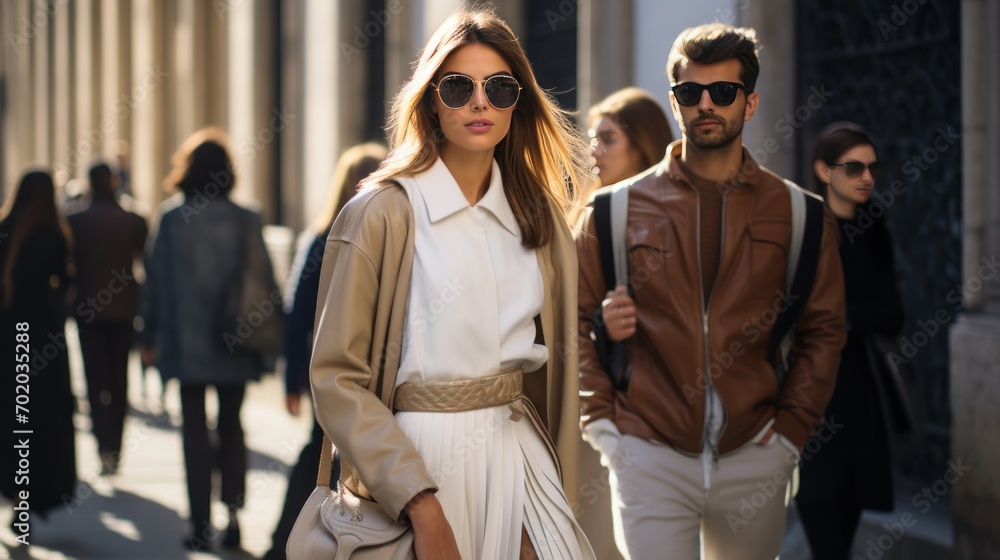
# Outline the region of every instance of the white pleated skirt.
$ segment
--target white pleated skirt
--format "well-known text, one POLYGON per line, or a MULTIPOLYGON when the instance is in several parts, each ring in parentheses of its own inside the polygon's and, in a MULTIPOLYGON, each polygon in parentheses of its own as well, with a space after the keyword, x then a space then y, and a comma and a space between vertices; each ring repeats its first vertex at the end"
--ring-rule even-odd
POLYGON ((463 560, 518 559, 522 525, 526 528, 540 560, 589 560, 595 556, 569 507, 548 448, 528 418, 512 421, 507 405, 456 413, 396 412, 397 422, 416 446, 440 488, 436 495, 455 534, 463 560))

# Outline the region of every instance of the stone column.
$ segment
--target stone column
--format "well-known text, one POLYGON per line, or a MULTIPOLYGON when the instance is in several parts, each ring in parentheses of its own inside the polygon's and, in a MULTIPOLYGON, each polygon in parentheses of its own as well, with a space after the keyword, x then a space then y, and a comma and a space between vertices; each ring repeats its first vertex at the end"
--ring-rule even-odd
POLYGON ((588 108, 611 93, 633 83, 632 69, 633 51, 633 0, 616 2, 609 0, 592 0, 578 3, 578 23, 577 58, 579 123, 583 130, 587 130, 586 115, 588 108))
MULTIPOLYGON (((756 89, 761 99, 752 121, 744 128, 743 141, 758 163, 785 177, 795 177, 795 137, 786 138, 776 130, 777 123, 786 115, 793 112, 795 107, 795 0, 777 0, 766 2, 752 2, 744 0, 734 0, 735 21, 729 22, 735 25, 755 28, 763 49, 761 53, 761 69, 756 89)), ((720 14, 720 19, 725 20, 724 14, 720 14)))
MULTIPOLYGON (((72 55, 71 32, 72 19, 69 7, 56 4, 50 24, 53 30, 53 50, 49 58, 52 70, 53 81, 52 86, 52 117, 53 121, 52 131, 53 161, 62 157, 73 135, 71 113, 73 88, 72 77, 72 55)), ((56 177, 57 185, 71 178, 70 170, 65 170, 56 177)))
POLYGON ((139 88, 144 92, 142 102, 134 102, 130 108, 132 131, 132 184, 133 196, 154 207, 166 196, 163 186, 163 180, 169 168, 170 155, 178 147, 170 142, 166 134, 169 129, 166 124, 170 107, 166 104, 165 83, 171 72, 165 51, 164 22, 173 22, 168 4, 152 0, 135 0, 132 5, 131 18, 133 30, 131 48, 131 89, 139 88), (143 78, 155 75, 164 81, 154 85, 152 77, 143 88, 143 78))
POLYGON ((1000 286, 994 268, 1000 249, 1000 164, 995 156, 1000 152, 1000 114, 992 94, 1000 84, 1000 43, 995 32, 1000 23, 1000 0, 964 0, 962 4, 963 182, 963 280, 966 308, 950 332, 951 355, 952 465, 968 468, 960 478, 949 480, 956 558, 971 559, 1000 557, 1000 519, 996 514, 1000 506, 1000 448, 996 444, 995 427, 1000 425, 1000 409, 995 405, 1000 396, 1000 286))
MULTIPOLYGON (((301 115, 303 110, 304 58, 305 45, 304 30, 304 2, 300 0, 281 2, 281 22, 282 28, 277 39, 281 45, 281 75, 275 78, 280 81, 282 106, 292 114, 301 115)), ((280 145, 280 176, 282 199, 282 222, 296 231, 301 231, 305 227, 304 206, 304 165, 303 118, 297 118, 284 132, 280 145)))

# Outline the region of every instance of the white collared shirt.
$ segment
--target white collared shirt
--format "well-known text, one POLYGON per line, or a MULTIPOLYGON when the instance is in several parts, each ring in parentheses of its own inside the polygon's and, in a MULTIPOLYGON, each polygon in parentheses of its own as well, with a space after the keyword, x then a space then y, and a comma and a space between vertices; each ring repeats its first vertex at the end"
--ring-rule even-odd
POLYGON ((494 160, 488 190, 476 206, 471 206, 443 161, 438 159, 430 169, 416 176, 397 178, 409 196, 415 218, 415 254, 404 328, 402 356, 396 383, 465 379, 489 375, 522 362, 525 371, 536 371, 548 358, 548 348, 534 343, 536 333, 534 319, 541 311, 543 300, 543 282, 535 250, 522 247, 520 230, 504 193, 499 167, 494 160))

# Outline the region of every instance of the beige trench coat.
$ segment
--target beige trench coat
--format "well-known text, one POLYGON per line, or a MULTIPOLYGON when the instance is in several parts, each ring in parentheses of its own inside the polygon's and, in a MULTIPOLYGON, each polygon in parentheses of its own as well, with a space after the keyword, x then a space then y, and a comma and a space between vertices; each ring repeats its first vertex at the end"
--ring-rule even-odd
MULTIPOLYGON (((414 223, 412 207, 402 186, 390 184, 358 194, 338 217, 329 236, 322 268, 310 377, 317 420, 342 455, 344 481, 356 474, 362 485, 361 492, 370 494, 396 520, 410 499, 423 490, 438 488, 413 444, 396 424, 391 410, 391 395, 401 357, 404 321, 414 254, 414 223)), ((543 368, 525 376, 525 392, 537 411, 536 424, 545 427, 543 435, 555 449, 565 491, 571 501, 577 498, 576 465, 580 443, 577 344, 577 294, 578 264, 571 232, 559 217, 552 241, 536 251, 544 283, 545 296, 542 311, 535 321, 539 328, 539 341, 549 348, 550 358, 543 368)))

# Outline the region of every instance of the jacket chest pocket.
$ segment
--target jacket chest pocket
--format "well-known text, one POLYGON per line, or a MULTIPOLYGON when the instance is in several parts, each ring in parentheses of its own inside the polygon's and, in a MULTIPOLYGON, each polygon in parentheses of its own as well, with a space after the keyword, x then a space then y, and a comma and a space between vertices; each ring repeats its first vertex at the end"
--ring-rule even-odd
POLYGON ((771 298, 775 288, 784 289, 791 230, 790 224, 786 221, 755 221, 749 224, 749 235, 751 242, 750 257, 751 261, 749 269, 750 276, 748 285, 752 296, 771 298))
POLYGON ((643 292, 655 297, 662 294, 666 288, 666 271, 668 260, 671 255, 671 238, 673 234, 671 225, 669 221, 662 221, 655 223, 643 224, 629 228, 626 241, 628 252, 629 279, 635 293, 643 292))

